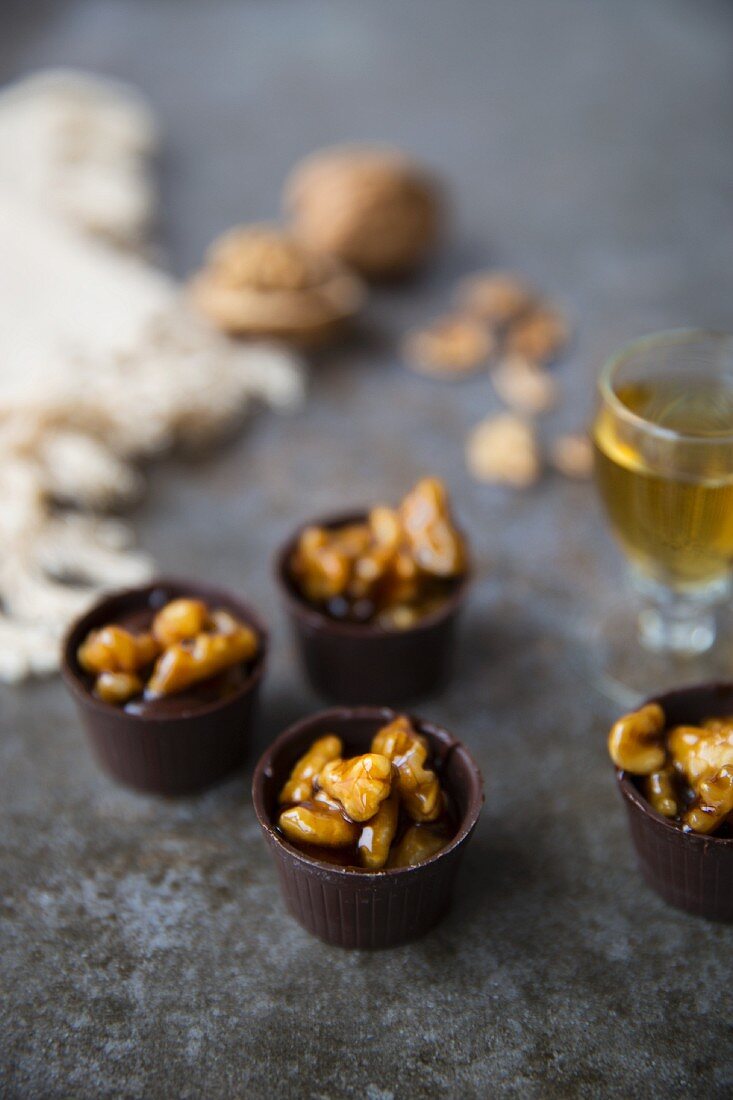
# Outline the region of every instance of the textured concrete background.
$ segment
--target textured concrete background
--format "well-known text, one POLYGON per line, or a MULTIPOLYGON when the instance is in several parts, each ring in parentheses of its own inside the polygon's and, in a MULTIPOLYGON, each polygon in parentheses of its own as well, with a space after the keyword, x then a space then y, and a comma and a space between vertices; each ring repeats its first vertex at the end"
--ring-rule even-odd
POLYGON ((199 464, 156 468, 138 530, 165 568, 230 583, 252 598, 274 626, 274 651, 257 751, 289 721, 317 707, 295 668, 269 574, 269 552, 298 518, 336 506, 399 495, 425 469, 447 477, 473 540, 482 573, 465 626, 459 675, 447 693, 420 708, 467 740, 485 772, 488 803, 463 872, 455 908, 439 930, 415 946, 377 955, 345 954, 311 941, 284 913, 242 776, 196 800, 173 803, 128 794, 97 773, 59 683, 0 691, 2 1096, 419 1098, 732 1095, 730 930, 677 914, 648 893, 636 872, 602 740, 614 708, 593 690, 592 626, 621 590, 621 566, 601 522, 591 487, 550 478, 524 496, 470 484, 462 465, 462 436, 495 402, 485 378, 450 389, 412 376, 397 363, 393 337, 440 306, 455 276, 485 263, 515 265, 566 302, 580 321, 579 339, 561 371, 566 398, 547 430, 582 426, 592 402, 592 379, 606 353, 628 338, 660 327, 687 323, 733 328, 731 66, 732 8, 714 0, 564 0, 197 3, 181 0, 3 3, 0 60, 7 78, 47 64, 74 64, 137 82, 160 113, 166 135, 161 236, 177 273, 190 271, 213 235, 234 221, 275 215, 282 178, 296 157, 321 144, 353 137, 396 140, 431 162, 452 184, 456 215, 452 241, 431 272, 413 287, 376 295, 361 340, 318 366, 306 410, 289 420, 261 415, 234 445, 199 464))

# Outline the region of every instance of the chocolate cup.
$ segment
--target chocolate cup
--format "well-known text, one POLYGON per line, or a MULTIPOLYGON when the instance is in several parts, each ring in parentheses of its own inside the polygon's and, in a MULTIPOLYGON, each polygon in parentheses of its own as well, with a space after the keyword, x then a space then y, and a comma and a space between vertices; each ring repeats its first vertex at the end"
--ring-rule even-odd
POLYGON ((307 526, 331 528, 365 521, 367 513, 360 512, 331 516, 302 525, 278 552, 275 562, 275 575, 296 642, 303 670, 314 690, 324 698, 346 704, 393 704, 413 701, 434 693, 444 686, 450 675, 457 620, 470 580, 470 568, 458 578, 437 609, 421 618, 414 626, 404 630, 389 630, 374 623, 350 623, 337 621, 318 610, 299 593, 290 574, 290 562, 302 530, 307 526))
MULTIPOLYGON (((653 809, 641 792, 637 778, 617 768, 617 783, 627 811, 631 834, 643 876, 648 884, 669 904, 705 918, 723 921, 733 921, 733 839, 685 832, 653 809)), ((649 700, 661 704, 669 726, 700 723, 706 717, 733 715, 733 683, 699 685, 672 691, 649 700)))
POLYGON ((349 869, 317 860, 294 847, 277 832, 278 793, 295 763, 318 737, 331 732, 343 738, 346 756, 369 751, 374 733, 397 716, 388 708, 361 707, 327 709, 295 724, 275 740, 260 759, 255 770, 252 789, 255 812, 271 851, 288 911, 307 931, 333 946, 366 949, 387 948, 416 939, 430 930, 444 915, 449 905, 456 871, 480 813, 484 798, 482 775, 467 749, 444 729, 412 716, 413 724, 429 741, 433 757, 439 764, 440 778, 456 809, 459 824, 454 838, 435 855, 417 866, 371 872, 349 869))
POLYGON ((109 594, 71 626, 62 648, 62 676, 75 702, 92 750, 100 766, 117 781, 139 790, 168 795, 190 794, 210 786, 243 764, 265 664, 268 640, 265 627, 250 607, 225 590, 197 582, 163 577, 146 586, 109 594), (228 697, 175 715, 134 715, 92 696, 77 658, 77 650, 89 631, 115 621, 147 605, 151 593, 162 591, 167 599, 188 596, 200 598, 213 607, 223 607, 251 626, 260 637, 260 648, 247 679, 228 697))

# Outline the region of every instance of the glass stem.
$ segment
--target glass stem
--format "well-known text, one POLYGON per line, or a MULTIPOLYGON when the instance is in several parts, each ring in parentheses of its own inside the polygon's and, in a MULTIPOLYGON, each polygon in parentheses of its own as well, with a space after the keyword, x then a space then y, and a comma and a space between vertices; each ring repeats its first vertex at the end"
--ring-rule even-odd
POLYGON ((729 581, 725 577, 698 588, 682 592, 638 574, 634 574, 634 585, 642 596, 645 604, 638 621, 640 641, 643 647, 650 651, 691 657, 703 653, 712 647, 716 638, 716 623, 715 608, 729 593, 729 581))

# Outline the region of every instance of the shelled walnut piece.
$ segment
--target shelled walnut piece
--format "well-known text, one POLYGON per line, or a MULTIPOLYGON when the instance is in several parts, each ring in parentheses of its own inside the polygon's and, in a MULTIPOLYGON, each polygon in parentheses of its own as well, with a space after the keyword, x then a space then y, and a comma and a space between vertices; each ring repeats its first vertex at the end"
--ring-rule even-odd
POLYGON ((330 734, 318 739, 296 763, 278 798, 284 808, 278 818, 278 828, 289 841, 322 849, 342 849, 344 857, 352 856, 354 864, 368 870, 415 865, 439 851, 451 839, 446 802, 437 773, 428 764, 429 748, 427 740, 416 731, 408 717, 400 715, 374 735, 370 752, 344 760, 342 739, 330 734))
POLYGON ((454 315, 449 314, 441 317, 425 327, 408 332, 403 344, 403 353, 406 360, 417 372, 443 379, 463 377, 486 365, 496 346, 496 341, 491 331, 478 320, 458 314, 454 315))
POLYGON ((642 789, 648 801, 658 813, 677 822, 686 831, 707 834, 724 830, 725 835, 733 835, 733 717, 705 719, 700 726, 680 725, 667 730, 664 711, 657 703, 651 703, 615 722, 609 735, 609 754, 617 767, 643 778, 642 789))
POLYGON ((500 398, 511 408, 528 415, 537 415, 547 411, 556 405, 558 398, 558 386, 555 377, 532 361, 521 356, 504 356, 492 373, 493 385, 500 398))
POLYGON ((216 240, 209 249, 203 269, 190 282, 190 294, 193 302, 206 317, 225 333, 247 337, 274 337, 293 344, 313 345, 327 342, 361 307, 365 296, 362 281, 335 258, 306 246, 288 233, 272 226, 256 224, 234 228, 216 240))
POLYGON ((528 488, 538 480, 541 470, 539 449, 534 429, 531 423, 525 419, 509 413, 502 413, 487 418, 474 427, 466 440, 465 455, 468 471, 479 481, 490 483, 502 483, 517 488, 528 488))
POLYGON ((156 613, 149 632, 135 633, 118 624, 110 624, 89 633, 77 652, 78 662, 84 671, 95 677, 94 693, 105 702, 120 706, 140 695, 153 698, 175 694, 252 659, 258 651, 259 641, 256 632, 222 609, 209 610, 203 601, 178 597, 156 613))
POLYGON ((436 478, 425 478, 416 484, 396 509, 382 505, 373 507, 365 521, 333 528, 309 527, 302 532, 289 564, 292 578, 303 597, 335 617, 364 621, 376 620, 382 626, 395 629, 409 628, 423 615, 436 607, 447 594, 452 581, 464 574, 467 567, 467 553, 463 538, 453 524, 448 496, 444 484, 436 478))
POLYGON ((495 270, 475 274, 467 277, 458 284, 455 295, 456 306, 468 315, 477 317, 495 328, 504 328, 529 311, 537 301, 537 295, 534 289, 520 276, 513 272, 495 270))
POLYGON ((554 381, 542 371, 566 347, 570 334, 568 321, 556 306, 540 295, 519 276, 509 272, 489 271, 470 276, 458 284, 453 312, 407 334, 402 345, 405 362, 416 371, 447 380, 465 377, 484 364, 496 365, 496 387, 501 397, 514 407, 536 414, 545 411, 553 405, 556 398, 554 381))
POLYGON ((591 477, 593 470, 593 451, 591 442, 587 434, 565 434, 556 438, 550 446, 550 461, 557 471, 569 478, 582 480, 591 477))

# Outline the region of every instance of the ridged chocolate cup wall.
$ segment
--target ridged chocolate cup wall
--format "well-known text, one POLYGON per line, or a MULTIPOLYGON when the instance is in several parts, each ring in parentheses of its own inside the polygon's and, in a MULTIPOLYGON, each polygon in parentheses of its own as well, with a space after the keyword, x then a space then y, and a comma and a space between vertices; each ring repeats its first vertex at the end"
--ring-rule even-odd
MULTIPOLYGON (((634 777, 617 769, 617 782, 627 811, 632 838, 645 881, 666 901, 676 907, 709 919, 733 921, 733 839, 685 833, 676 825, 654 811, 642 794, 634 777)), ((661 704, 669 726, 698 723, 708 717, 733 715, 733 684, 709 684, 676 690, 649 700, 661 704)))
POLYGON ((160 578, 147 586, 121 591, 106 597, 72 625, 62 647, 62 675, 75 702, 92 750, 100 766, 117 781, 139 790, 168 795, 191 794, 213 784, 243 764, 266 660, 268 639, 266 629, 252 609, 226 590, 183 579, 160 578), (249 676, 235 692, 221 700, 172 717, 132 715, 91 695, 77 660, 77 650, 88 632, 146 606, 152 593, 162 591, 167 600, 182 596, 198 597, 213 607, 224 607, 256 630, 261 646, 249 676))
POLYGON ((336 527, 366 521, 366 513, 358 512, 320 518, 301 526, 280 550, 275 559, 275 575, 291 625, 306 676, 317 693, 326 699, 345 704, 388 704, 411 702, 434 693, 445 685, 450 674, 458 616, 470 582, 470 569, 459 578, 438 609, 422 618, 415 626, 405 630, 389 630, 372 623, 347 623, 334 620, 309 604, 297 590, 290 575, 289 564, 304 526, 336 527))
POLYGON ((423 936, 443 917, 449 905, 456 872, 483 805, 482 775, 466 748, 444 729, 412 716, 415 726, 428 740, 443 783, 457 810, 459 826, 455 837, 437 855, 414 867, 371 872, 352 870, 315 860, 291 845, 276 831, 279 792, 295 762, 317 738, 328 732, 342 737, 347 756, 369 751, 373 734, 397 715, 385 707, 333 708, 318 713, 289 728, 264 753, 255 769, 252 792, 255 811, 277 868, 285 904, 293 917, 308 931, 328 943, 342 947, 368 949, 391 947, 423 936))

